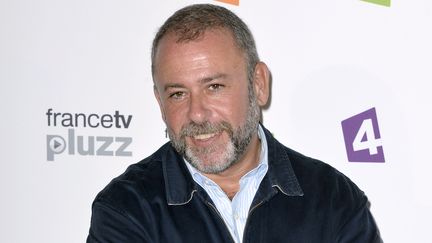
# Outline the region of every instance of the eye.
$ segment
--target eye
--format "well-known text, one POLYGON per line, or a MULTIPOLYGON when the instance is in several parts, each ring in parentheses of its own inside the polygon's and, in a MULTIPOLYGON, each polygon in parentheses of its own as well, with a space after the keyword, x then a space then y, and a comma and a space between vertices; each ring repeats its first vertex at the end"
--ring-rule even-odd
POLYGON ((169 98, 178 99, 180 99, 184 97, 185 95, 185 93, 180 91, 176 92, 175 92, 169 95, 169 98))
POLYGON ((225 86, 221 84, 216 84, 218 83, 209 85, 209 87, 208 87, 210 91, 217 91, 223 88, 225 86))

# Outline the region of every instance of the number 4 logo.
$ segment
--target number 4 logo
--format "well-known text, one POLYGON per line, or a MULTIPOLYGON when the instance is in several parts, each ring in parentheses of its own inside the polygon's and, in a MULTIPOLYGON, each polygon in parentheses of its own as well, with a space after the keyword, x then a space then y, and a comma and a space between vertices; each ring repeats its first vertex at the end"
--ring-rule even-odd
POLYGON ((342 121, 342 126, 348 159, 351 162, 385 162, 383 148, 378 123, 375 107, 342 121))

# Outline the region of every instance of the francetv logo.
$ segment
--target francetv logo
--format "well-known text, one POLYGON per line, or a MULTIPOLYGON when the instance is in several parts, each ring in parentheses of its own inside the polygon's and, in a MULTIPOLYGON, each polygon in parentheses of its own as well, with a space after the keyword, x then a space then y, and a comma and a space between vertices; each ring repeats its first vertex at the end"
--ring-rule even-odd
POLYGON ((132 121, 133 115, 125 115, 117 110, 110 114, 80 113, 56 112, 50 107, 45 114, 47 119, 47 123, 48 127, 61 127, 66 129, 64 134, 46 134, 47 160, 54 162, 56 155, 66 153, 70 155, 93 156, 132 156, 132 152, 129 148, 133 141, 132 137, 125 137, 99 136, 84 134, 78 134, 76 128, 94 128, 117 129, 128 129, 132 121))

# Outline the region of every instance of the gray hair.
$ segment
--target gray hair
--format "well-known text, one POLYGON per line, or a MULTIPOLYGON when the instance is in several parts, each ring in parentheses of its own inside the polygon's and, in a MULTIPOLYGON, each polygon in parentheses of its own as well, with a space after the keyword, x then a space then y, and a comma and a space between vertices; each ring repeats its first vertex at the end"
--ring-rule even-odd
POLYGON ((177 43, 192 41, 197 39, 204 34, 207 30, 220 28, 230 31, 233 35, 235 43, 238 47, 245 55, 247 66, 248 77, 250 84, 252 81, 255 67, 259 60, 254 39, 247 25, 235 14, 229 10, 223 7, 209 4, 195 4, 183 8, 177 11, 170 17, 166 21, 159 29, 153 41, 151 57, 152 65, 152 76, 155 72, 155 58, 158 45, 161 39, 166 35, 173 32, 177 37, 177 43))

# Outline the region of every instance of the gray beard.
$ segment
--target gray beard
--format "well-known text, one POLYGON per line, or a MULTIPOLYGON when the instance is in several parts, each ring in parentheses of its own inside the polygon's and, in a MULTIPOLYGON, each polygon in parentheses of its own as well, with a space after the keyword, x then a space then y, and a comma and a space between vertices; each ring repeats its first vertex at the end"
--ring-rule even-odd
POLYGON ((176 151, 180 154, 194 167, 200 172, 208 174, 218 174, 226 170, 238 162, 245 153, 248 146, 252 139, 253 135, 257 133, 260 115, 260 110, 255 98, 249 98, 250 103, 245 123, 237 128, 235 130, 228 122, 224 121, 217 123, 204 122, 200 124, 192 122, 182 127, 179 137, 178 139, 172 130, 168 128, 168 133, 172 144, 176 151), (219 133, 225 131, 229 137, 229 141, 223 145, 224 147, 220 156, 214 156, 203 162, 202 158, 212 154, 219 147, 213 146, 202 148, 195 148, 187 145, 185 137, 188 136, 195 136, 200 134, 219 133))

